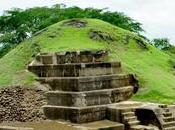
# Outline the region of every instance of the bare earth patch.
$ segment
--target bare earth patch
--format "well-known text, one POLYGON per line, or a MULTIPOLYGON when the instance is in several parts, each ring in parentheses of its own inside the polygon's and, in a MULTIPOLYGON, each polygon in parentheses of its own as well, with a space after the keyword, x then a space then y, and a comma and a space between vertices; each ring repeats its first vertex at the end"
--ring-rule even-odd
POLYGON ((64 26, 70 26, 78 28, 86 27, 87 22, 85 21, 74 19, 72 20, 70 20, 63 23, 64 26))
POLYGON ((115 41, 114 37, 109 34, 108 33, 96 30, 91 30, 89 34, 89 37, 94 40, 101 41, 111 42, 115 41))

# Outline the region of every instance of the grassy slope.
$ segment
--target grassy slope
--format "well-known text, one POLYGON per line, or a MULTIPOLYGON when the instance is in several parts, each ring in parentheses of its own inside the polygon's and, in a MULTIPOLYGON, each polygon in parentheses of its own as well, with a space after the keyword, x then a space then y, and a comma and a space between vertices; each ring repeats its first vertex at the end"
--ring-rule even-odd
POLYGON ((15 49, 9 53, 0 60, 0 86, 11 85, 15 84, 24 85, 29 85, 33 84, 34 80, 34 76, 30 73, 25 70, 26 66, 32 59, 32 55, 36 53, 35 51, 38 44, 42 52, 53 52, 69 50, 90 49, 106 49, 110 51, 110 60, 119 60, 122 62, 124 70, 133 73, 137 74, 141 83, 142 88, 138 94, 134 98, 135 100, 150 101, 156 101, 160 102, 171 103, 175 101, 175 77, 172 73, 171 66, 168 61, 171 57, 149 45, 147 45, 150 50, 145 50, 139 47, 139 46, 133 38, 139 37, 134 34, 99 20, 86 19, 88 23, 87 27, 83 28, 76 28, 72 27, 60 26, 63 23, 58 23, 51 26, 44 31, 33 38, 28 40, 24 42, 15 49), (104 31, 115 37, 116 41, 110 43, 102 42, 91 40, 88 36, 90 29, 95 29, 99 30, 104 31), (127 36, 131 37, 128 44, 124 44, 126 37, 127 36))

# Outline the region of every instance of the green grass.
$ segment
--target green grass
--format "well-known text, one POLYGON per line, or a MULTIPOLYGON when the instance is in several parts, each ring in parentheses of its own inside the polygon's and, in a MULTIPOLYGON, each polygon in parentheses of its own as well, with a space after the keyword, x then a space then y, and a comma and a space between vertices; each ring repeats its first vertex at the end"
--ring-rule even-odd
POLYGON ((17 85, 33 85, 35 76, 26 70, 28 64, 33 58, 37 53, 40 49, 40 52, 54 52, 70 50, 93 49, 104 49, 109 51, 109 60, 114 61, 121 61, 123 66, 123 70, 129 73, 134 73, 138 76, 141 86, 140 90, 133 98, 134 100, 145 101, 158 102, 167 103, 171 103, 175 102, 175 77, 173 74, 172 66, 169 61, 172 57, 165 53, 157 49, 146 43, 147 49, 145 49, 139 46, 135 39, 141 39, 135 34, 117 27, 113 26, 108 23, 99 20, 85 19, 88 23, 87 26, 83 28, 78 28, 67 26, 62 26, 62 22, 53 25, 47 28, 42 32, 36 36, 32 38, 27 40, 21 44, 16 48, 0 59, 0 86, 17 85), (114 37, 116 41, 110 42, 100 41, 96 41, 89 38, 89 33, 91 29, 99 30, 107 33, 114 37), (126 37, 130 38, 129 42, 127 43, 126 37))

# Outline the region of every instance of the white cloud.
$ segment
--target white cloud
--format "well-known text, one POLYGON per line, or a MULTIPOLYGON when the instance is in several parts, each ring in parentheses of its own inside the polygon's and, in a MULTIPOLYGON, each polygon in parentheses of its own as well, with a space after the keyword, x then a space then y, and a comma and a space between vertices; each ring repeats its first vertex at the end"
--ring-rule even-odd
POLYGON ((146 34, 149 38, 162 37, 166 37, 170 38, 173 43, 175 43, 174 28, 175 30, 175 17, 173 17, 175 10, 175 1, 173 0, 102 0, 73 0, 7 0, 4 2, 0 1, 0 13, 3 10, 9 9, 13 7, 26 8, 36 6, 50 6, 54 4, 60 3, 64 3, 69 6, 73 6, 74 5, 79 6, 85 8, 85 7, 89 7, 102 8, 109 7, 110 10, 123 12, 133 18, 142 23, 144 28, 145 29, 147 33, 146 34))

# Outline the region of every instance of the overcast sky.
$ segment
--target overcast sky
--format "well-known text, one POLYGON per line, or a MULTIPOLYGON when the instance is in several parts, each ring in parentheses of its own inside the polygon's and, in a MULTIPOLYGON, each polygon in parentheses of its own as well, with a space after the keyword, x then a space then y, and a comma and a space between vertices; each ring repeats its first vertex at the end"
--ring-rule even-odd
POLYGON ((174 15, 175 11, 175 0, 4 0, 6 1, 2 0, 0 2, 0 13, 1 15, 4 10, 7 10, 13 7, 23 8, 23 9, 36 6, 51 6, 55 4, 62 3, 66 4, 67 6, 71 6, 75 5, 83 8, 88 7, 103 8, 108 7, 110 10, 123 12, 127 15, 140 22, 143 24, 143 28, 145 29, 146 33, 145 35, 151 38, 164 37, 168 37, 175 45, 175 37, 174 33, 175 25, 175 19, 174 15))

